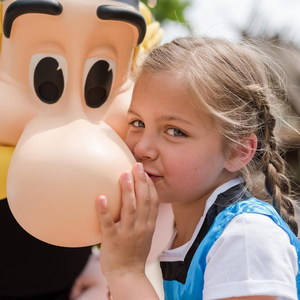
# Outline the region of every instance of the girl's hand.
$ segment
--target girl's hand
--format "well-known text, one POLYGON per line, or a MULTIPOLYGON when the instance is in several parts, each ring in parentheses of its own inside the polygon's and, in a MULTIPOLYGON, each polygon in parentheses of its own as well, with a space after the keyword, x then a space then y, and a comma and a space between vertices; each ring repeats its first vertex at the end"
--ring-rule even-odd
POLYGON ((114 299, 151 299, 157 299, 156 294, 145 274, 145 263, 150 250, 152 238, 154 232, 159 203, 158 198, 153 182, 144 171, 141 163, 137 163, 133 168, 132 173, 125 173, 121 175, 120 179, 122 198, 121 220, 117 223, 114 222, 110 214, 105 196, 100 196, 97 201, 97 209, 102 231, 102 238, 100 259, 102 271, 107 278, 111 293, 114 299))

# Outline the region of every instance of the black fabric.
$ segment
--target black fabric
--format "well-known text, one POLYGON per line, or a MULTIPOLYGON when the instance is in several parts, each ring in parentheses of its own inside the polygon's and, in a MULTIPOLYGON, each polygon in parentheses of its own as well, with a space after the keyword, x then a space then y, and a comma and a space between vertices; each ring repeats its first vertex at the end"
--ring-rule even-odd
POLYGON ((63 300, 68 299, 70 289, 75 279, 83 269, 91 252, 91 247, 73 248, 67 248, 54 246, 40 241, 36 239, 23 230, 11 214, 6 198, 5 200, 0 200, 0 300, 63 300))
POLYGON ((145 36, 147 28, 147 25, 145 19, 141 13, 137 11, 134 11, 128 8, 120 6, 112 5, 100 5, 97 9, 97 17, 103 20, 117 21, 126 22, 136 27, 139 33, 137 44, 137 46, 141 44, 145 36))
POLYGON ((44 14, 56 16, 62 14, 63 7, 58 1, 48 0, 41 1, 39 0, 19 0, 11 3, 7 9, 5 13, 3 24, 3 32, 6 38, 10 38, 12 27, 15 20, 20 16, 26 14, 33 13, 40 14, 44 14))
POLYGON ((217 199, 207 212, 205 219, 201 228, 194 242, 189 250, 186 255, 183 261, 166 262, 162 261, 160 263, 164 280, 170 281, 175 280, 184 284, 186 280, 188 270, 194 255, 199 245, 206 235, 214 221, 217 215, 227 207, 237 202, 238 201, 242 201, 250 198, 251 196, 250 192, 246 190, 244 184, 239 184, 234 186, 223 193, 218 195, 217 199))

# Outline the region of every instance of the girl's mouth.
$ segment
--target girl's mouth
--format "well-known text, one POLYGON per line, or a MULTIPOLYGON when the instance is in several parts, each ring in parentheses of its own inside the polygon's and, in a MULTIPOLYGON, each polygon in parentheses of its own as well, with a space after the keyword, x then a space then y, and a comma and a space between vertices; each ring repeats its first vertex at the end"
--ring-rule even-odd
POLYGON ((162 178, 162 176, 160 176, 145 172, 147 173, 147 174, 153 182, 154 182, 162 178))

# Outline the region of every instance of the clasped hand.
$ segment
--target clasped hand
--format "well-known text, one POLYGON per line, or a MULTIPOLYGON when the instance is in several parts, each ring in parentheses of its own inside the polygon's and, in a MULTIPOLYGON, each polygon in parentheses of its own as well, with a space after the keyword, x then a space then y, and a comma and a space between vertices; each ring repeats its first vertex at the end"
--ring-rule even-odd
POLYGON ((134 280, 145 274, 145 265, 150 249, 155 226, 159 203, 157 194, 153 182, 145 172, 141 163, 136 163, 133 168, 132 173, 125 173, 121 175, 120 180, 122 202, 121 217, 118 223, 114 222, 109 211, 106 196, 100 196, 97 200, 97 210, 102 232, 102 239, 100 260, 102 270, 108 281, 113 283, 125 277, 130 278, 134 280))

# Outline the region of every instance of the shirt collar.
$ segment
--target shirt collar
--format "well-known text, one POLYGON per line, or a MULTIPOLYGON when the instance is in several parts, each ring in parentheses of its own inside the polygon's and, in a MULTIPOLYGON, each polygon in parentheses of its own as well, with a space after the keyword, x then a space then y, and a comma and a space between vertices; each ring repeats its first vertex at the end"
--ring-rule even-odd
POLYGON ((225 183, 220 186, 215 190, 214 191, 207 200, 206 203, 203 215, 204 219, 209 209, 214 203, 219 194, 221 194, 228 190, 232 187, 239 184, 244 182, 244 179, 241 177, 237 177, 225 183))

